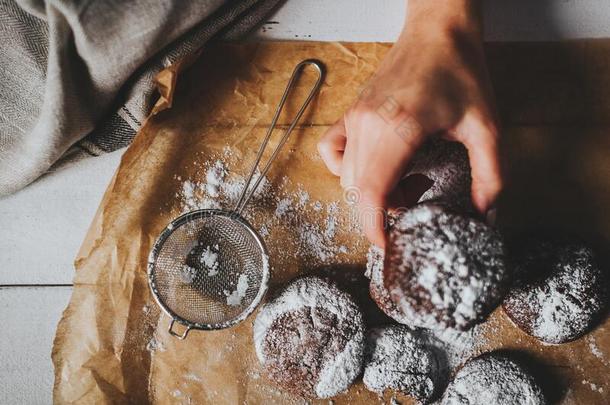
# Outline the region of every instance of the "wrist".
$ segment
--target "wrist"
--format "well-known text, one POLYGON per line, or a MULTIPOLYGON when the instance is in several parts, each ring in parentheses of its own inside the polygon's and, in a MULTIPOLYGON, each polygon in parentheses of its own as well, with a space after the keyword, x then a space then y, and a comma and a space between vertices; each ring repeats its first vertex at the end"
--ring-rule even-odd
POLYGON ((405 26, 401 36, 414 36, 435 37, 440 38, 457 34, 464 34, 482 37, 482 20, 480 6, 480 0, 408 0, 407 16, 405 22, 405 26))

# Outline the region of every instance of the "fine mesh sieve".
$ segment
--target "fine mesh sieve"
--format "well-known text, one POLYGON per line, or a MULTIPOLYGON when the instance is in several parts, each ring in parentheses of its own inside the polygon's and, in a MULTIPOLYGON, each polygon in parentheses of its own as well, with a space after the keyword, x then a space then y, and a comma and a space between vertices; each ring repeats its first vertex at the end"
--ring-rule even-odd
POLYGON ((260 303, 267 289, 270 273, 266 246, 262 239, 249 223, 241 216, 242 211, 266 174, 274 160, 323 82, 324 72, 322 63, 315 60, 304 60, 296 66, 280 101, 236 206, 232 211, 228 210, 202 209, 186 213, 172 221, 163 231, 152 248, 148 263, 148 276, 150 288, 157 303, 172 319, 169 326, 169 333, 184 340, 191 329, 211 330, 229 327, 245 319, 260 303), (287 99, 297 80, 306 66, 312 66, 317 70, 318 77, 307 98, 286 130, 254 184, 250 187, 251 182, 287 99), (186 327, 181 335, 176 333, 173 328, 176 321, 186 327))

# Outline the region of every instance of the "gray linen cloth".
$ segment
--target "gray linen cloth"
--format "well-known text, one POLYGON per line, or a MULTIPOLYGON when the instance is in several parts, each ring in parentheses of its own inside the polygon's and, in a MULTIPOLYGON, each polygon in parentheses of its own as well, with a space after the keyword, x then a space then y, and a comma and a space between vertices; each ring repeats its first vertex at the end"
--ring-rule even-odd
POLYGON ((15 192, 40 176, 63 156, 99 155, 126 146, 132 139, 155 100, 154 77, 158 71, 185 55, 196 50, 213 37, 233 39, 244 34, 259 23, 278 4, 277 0, 0 0, 0 196, 15 192))

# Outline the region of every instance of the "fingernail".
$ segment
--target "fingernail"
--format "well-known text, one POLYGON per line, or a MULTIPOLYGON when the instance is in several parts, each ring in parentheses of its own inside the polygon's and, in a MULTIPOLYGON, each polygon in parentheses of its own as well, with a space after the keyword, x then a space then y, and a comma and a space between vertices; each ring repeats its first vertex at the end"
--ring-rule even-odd
POLYGON ((496 225, 497 213, 497 208, 495 207, 491 207, 493 208, 488 209, 486 213, 486 223, 490 226, 494 227, 496 225))

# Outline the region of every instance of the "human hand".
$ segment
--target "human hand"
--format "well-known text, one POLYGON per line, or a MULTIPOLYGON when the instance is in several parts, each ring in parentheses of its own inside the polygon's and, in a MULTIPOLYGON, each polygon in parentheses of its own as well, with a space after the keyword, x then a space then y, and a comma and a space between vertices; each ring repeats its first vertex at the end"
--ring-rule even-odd
POLYGON ((398 186, 410 160, 417 149, 428 136, 438 135, 463 143, 468 150, 472 173, 472 198, 476 208, 484 214, 492 207, 502 187, 502 181, 498 153, 498 129, 492 91, 483 53, 481 25, 477 0, 410 0, 407 21, 402 33, 359 98, 337 123, 330 128, 318 144, 318 150, 329 170, 340 178, 343 189, 353 188, 358 196, 358 208, 364 232, 371 242, 381 247, 385 247, 385 210, 396 205, 404 191, 398 186))

